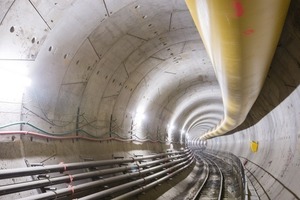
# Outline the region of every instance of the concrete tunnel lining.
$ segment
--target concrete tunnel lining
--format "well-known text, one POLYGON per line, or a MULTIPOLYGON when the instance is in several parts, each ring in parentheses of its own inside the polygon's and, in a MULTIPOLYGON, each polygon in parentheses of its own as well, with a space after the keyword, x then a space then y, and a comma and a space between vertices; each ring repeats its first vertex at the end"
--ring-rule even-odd
MULTIPOLYGON (((107 159, 114 155, 127 157, 134 154, 150 154, 168 149, 173 141, 175 150, 189 144, 186 136, 181 136, 181 130, 196 123, 188 134, 190 139, 196 137, 210 126, 217 126, 223 115, 219 111, 223 109, 218 85, 214 72, 199 35, 184 1, 177 0, 167 1, 130 0, 119 2, 111 0, 57 2, 34 0, 29 1, 15 0, 5 0, 0 3, 0 65, 28 67, 32 85, 13 97, 3 93, 0 98, 0 125, 22 121, 29 122, 53 134, 73 131, 78 127, 98 137, 106 137, 113 122, 113 130, 123 137, 130 137, 131 126, 141 106, 146 118, 139 127, 134 127, 137 136, 170 141, 165 144, 137 143, 91 143, 84 141, 46 141, 42 139, 16 135, 14 139, 9 136, 0 136, 0 168, 13 168, 25 165, 23 158, 33 162, 45 161, 51 164, 61 160, 68 162, 82 161, 81 157, 92 157, 96 159, 107 159), (176 128, 169 137, 168 124, 176 123, 176 128), (208 107, 205 101, 212 101, 208 107)), ((237 133, 207 141, 207 148, 231 152, 237 155, 250 160, 246 165, 264 186, 272 199, 282 199, 295 197, 286 188, 290 189, 299 199, 300 194, 297 187, 298 173, 300 164, 299 155, 299 124, 300 118, 299 103, 300 91, 299 87, 300 75, 300 47, 299 0, 292 0, 284 28, 264 86, 259 96, 242 125, 229 133, 237 133), (257 153, 250 152, 250 141, 259 141, 259 149, 257 153), (265 170, 273 175, 276 179, 266 174, 265 170), (251 161, 259 165, 262 169, 251 163, 251 161)), ((14 130, 36 131, 37 130, 24 124, 1 129, 5 131, 14 130)), ((25 196, 34 194, 28 191, 25 196)))

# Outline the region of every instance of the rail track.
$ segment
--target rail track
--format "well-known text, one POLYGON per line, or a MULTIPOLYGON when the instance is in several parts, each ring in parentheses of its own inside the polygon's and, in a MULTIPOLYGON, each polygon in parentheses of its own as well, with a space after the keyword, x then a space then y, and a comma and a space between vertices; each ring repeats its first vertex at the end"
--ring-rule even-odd
POLYGON ((207 170, 202 172, 205 173, 205 178, 197 191, 192 198, 187 199, 194 200, 199 200, 197 199, 206 200, 216 200, 227 199, 225 200, 234 199, 243 199, 242 195, 240 191, 242 191, 241 185, 241 180, 238 174, 237 169, 236 171, 232 164, 233 161, 226 157, 220 157, 211 153, 203 151, 195 151, 195 156, 197 160, 207 166, 207 170))

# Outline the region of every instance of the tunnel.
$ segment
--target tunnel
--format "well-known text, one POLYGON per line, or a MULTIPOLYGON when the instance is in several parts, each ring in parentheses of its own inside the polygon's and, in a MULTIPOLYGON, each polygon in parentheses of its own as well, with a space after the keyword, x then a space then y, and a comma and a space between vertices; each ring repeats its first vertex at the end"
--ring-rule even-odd
POLYGON ((212 199, 281 200, 300 199, 300 109, 300 0, 63 0, 0 0, 0 199, 152 199, 166 200, 173 199, 212 199))

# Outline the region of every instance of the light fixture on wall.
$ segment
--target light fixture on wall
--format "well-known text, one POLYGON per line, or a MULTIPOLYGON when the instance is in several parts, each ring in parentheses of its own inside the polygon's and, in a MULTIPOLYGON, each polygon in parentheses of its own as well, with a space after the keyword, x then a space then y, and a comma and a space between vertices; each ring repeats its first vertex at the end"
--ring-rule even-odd
POLYGON ((142 129, 143 125, 142 127, 143 123, 143 120, 144 122, 146 118, 145 111, 145 107, 143 106, 139 106, 136 111, 135 114, 134 120, 133 123, 135 127, 134 130, 135 128, 135 133, 139 133, 143 132, 143 127, 142 129))
POLYGON ((1 99, 3 100, 7 100, 18 101, 20 97, 22 97, 25 88, 31 85, 31 80, 28 76, 29 72, 28 67, 23 62, 17 61, 1 61, 0 64, 0 83, 1 99))
POLYGON ((135 115, 135 123, 140 124, 141 124, 141 122, 145 120, 146 117, 144 111, 145 113, 145 109, 142 107, 138 107, 138 108, 135 115))
POLYGON ((185 133, 187 132, 183 129, 181 130, 180 139, 180 144, 184 143, 183 142, 183 135, 187 134, 185 133))

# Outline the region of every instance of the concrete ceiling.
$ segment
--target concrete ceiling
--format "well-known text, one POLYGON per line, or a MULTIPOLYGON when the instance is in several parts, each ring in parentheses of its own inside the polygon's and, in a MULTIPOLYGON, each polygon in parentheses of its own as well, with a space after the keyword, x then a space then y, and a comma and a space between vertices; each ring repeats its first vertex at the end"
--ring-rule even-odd
MULTIPOLYGON (((30 76, 32 83, 25 94, 23 104, 27 112, 23 113, 23 117, 37 124, 52 123, 51 130, 64 131, 73 129, 78 110, 82 117, 80 126, 84 126, 87 131, 99 136, 108 131, 111 117, 115 120, 117 132, 125 136, 130 129, 133 120, 134 130, 139 136, 144 137, 148 134, 156 136, 158 130, 162 137, 167 136, 178 139, 182 129, 186 130, 190 124, 202 121, 196 117, 209 108, 211 112, 222 109, 222 104, 219 87, 215 77, 214 72, 201 40, 184 1, 179 0, 165 1, 126 1, 118 2, 109 0, 87 1, 66 1, 62 2, 33 0, 34 1, 2 1, 1 11, 2 23, 0 31, 3 36, 0 40, 1 46, 0 55, 2 62, 17 63, 21 65, 27 65, 30 69, 30 76), (142 121, 138 120, 141 114, 146 118, 142 121), (174 125, 174 130, 167 129, 174 125)), ((203 119, 217 123, 222 117, 218 115, 205 115, 203 119)))
MULTIPOLYGON (((7 94, 2 97, 2 111, 7 117, 0 120, 1 124, 24 120, 36 124, 53 133, 73 130, 76 125, 96 136, 101 136, 109 131, 113 122, 113 131, 127 137, 131 129, 141 137, 158 137, 175 141, 183 140, 182 134, 189 130, 191 137, 197 137, 219 124, 223 117, 223 108, 220 89, 210 61, 184 1, 180 0, 128 0, 124 1, 102 0, 89 0, 85 1, 73 0, 59 2, 52 0, 5 0, 0 3, 0 17, 1 21, 0 32, 0 61, 2 66, 29 67, 29 76, 32 82, 23 95, 11 97, 7 94)), ((268 91, 264 92, 259 98, 242 127, 246 128, 258 121, 271 110, 273 106, 267 106, 268 110, 264 113, 260 111, 268 91)), ((280 99, 273 107, 280 103, 280 99)), ((271 80, 266 80, 268 85, 271 80)))
MULTIPOLYGON (((108 133, 114 132, 127 139, 133 132, 137 137, 183 142, 187 133, 191 140, 212 129, 223 119, 223 107, 220 89, 211 63, 185 4, 184 0, 67 0, 63 1, 45 0, 0 0, 0 124, 1 130, 22 130, 39 132, 39 128, 52 134, 69 133, 76 134, 75 129, 81 129, 93 136, 106 137, 108 133), (28 67, 31 86, 23 88, 28 80, 24 78, 28 67), (20 125, 20 121, 28 122, 36 127, 20 125)), ((300 0, 292 0, 282 34, 264 85, 260 94, 243 124, 227 134, 237 133, 229 136, 215 138, 204 143, 210 148, 225 151, 229 151, 243 158, 251 181, 257 186, 263 186, 272 199, 290 199, 299 197, 300 135, 300 86, 300 0), (258 152, 253 153, 248 145, 253 141, 259 142, 258 152)), ((114 156, 128 157, 136 154, 149 154, 167 149, 172 145, 130 143, 117 141, 100 143, 85 141, 42 140, 38 138, 1 135, 0 142, 1 155, 0 168, 25 167, 24 158, 28 159, 32 162, 44 162, 55 165, 61 160, 68 162, 83 161, 82 157, 92 157, 96 160, 110 159, 114 156)), ((264 192, 259 187, 258 191, 263 198, 264 192)), ((199 142, 193 141, 199 148, 199 142)))

